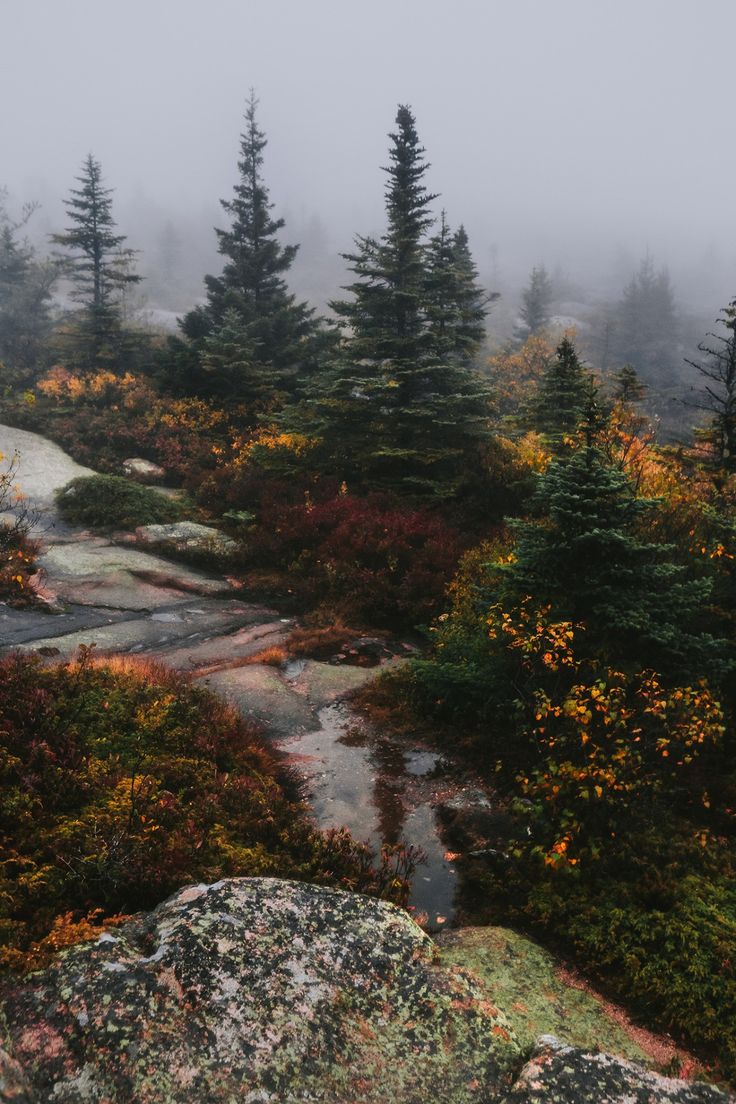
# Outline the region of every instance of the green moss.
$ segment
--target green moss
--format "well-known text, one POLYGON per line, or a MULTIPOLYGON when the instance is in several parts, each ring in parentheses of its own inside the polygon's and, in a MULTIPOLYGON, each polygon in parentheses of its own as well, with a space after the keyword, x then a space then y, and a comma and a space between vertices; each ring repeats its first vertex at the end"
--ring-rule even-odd
POLYGON ((490 1000, 504 1010, 521 1048, 530 1049, 539 1035, 554 1035, 569 1044, 586 1050, 599 1048, 637 1061, 648 1062, 647 1056, 620 1025, 613 1020, 602 1003, 590 994, 567 983, 560 977, 554 958, 537 944, 510 930, 498 927, 468 928, 445 935, 440 941, 440 961, 445 968, 461 967, 472 972, 485 989, 490 1000))

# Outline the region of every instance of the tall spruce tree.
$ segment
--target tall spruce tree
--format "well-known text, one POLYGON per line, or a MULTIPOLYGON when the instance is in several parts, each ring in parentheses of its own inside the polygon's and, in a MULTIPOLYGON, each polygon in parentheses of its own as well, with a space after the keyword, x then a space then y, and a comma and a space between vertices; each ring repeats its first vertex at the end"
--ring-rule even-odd
POLYGON ((627 662, 686 677, 701 677, 707 669, 715 670, 724 659, 723 643, 700 631, 698 622, 711 590, 709 579, 690 580, 684 567, 671 561, 672 548, 650 542, 645 538, 645 520, 656 502, 636 497, 629 477, 594 447, 583 446, 567 459, 555 459, 540 479, 534 502, 536 520, 514 522, 517 538, 514 560, 504 569, 510 597, 519 600, 530 595, 537 601, 552 603, 556 615, 584 625, 582 647, 594 656, 615 664, 627 662))
POLYGON ((422 180, 429 166, 423 159, 425 151, 420 144, 413 115, 407 106, 398 107, 395 132, 391 133, 390 165, 384 170, 388 176, 385 194, 387 230, 380 240, 369 237, 356 237, 356 252, 343 255, 357 279, 344 289, 351 293, 351 299, 332 301, 332 308, 348 327, 346 349, 352 360, 418 362, 429 349, 425 315, 426 255, 424 236, 434 220, 429 208, 436 196, 428 192, 422 180))
POLYGON ((651 256, 647 255, 625 289, 617 310, 612 336, 613 353, 619 363, 630 363, 646 382, 664 384, 670 383, 678 342, 678 325, 671 281, 666 268, 656 270, 651 256))
POLYGON ((530 420, 532 427, 542 434, 552 451, 560 453, 568 450, 583 417, 589 398, 590 374, 585 370, 578 357, 573 342, 565 336, 557 347, 555 357, 550 361, 541 378, 537 392, 532 403, 530 420))
MULTIPOLYGON (((467 348, 469 318, 460 319, 457 302, 432 315, 437 305, 436 285, 432 292, 426 233, 433 221, 429 208, 434 197, 423 183, 428 168, 410 108, 402 105, 398 110, 391 143, 386 192, 387 230, 381 238, 358 237, 356 252, 346 255, 356 279, 347 289, 352 297, 331 304, 347 329, 342 349, 330 368, 315 379, 300 410, 290 412, 284 423, 317 436, 322 443, 322 469, 365 486, 395 489, 422 496, 451 495, 475 465, 472 455, 480 440, 487 437, 487 398, 482 384, 468 367, 467 357, 453 356, 448 345, 458 346, 457 333, 448 341, 449 328, 440 333, 439 314, 447 323, 449 310, 467 348)), ((443 240, 435 246, 438 253, 453 252, 453 260, 445 263, 444 279, 450 269, 457 294, 455 250, 446 228, 443 240)), ((468 311, 467 285, 463 285, 463 310, 468 311)))
POLYGON ((225 258, 220 276, 206 275, 207 302, 185 315, 180 326, 189 343, 172 341, 165 376, 175 389, 244 402, 262 401, 270 390, 274 402, 278 393, 294 393, 303 376, 312 370, 316 359, 333 338, 314 318, 314 311, 306 303, 297 301, 284 279, 296 256, 298 245, 282 245, 278 236, 285 224, 283 218, 274 218, 262 171, 267 140, 257 121, 258 101, 252 91, 246 109, 238 166, 239 177, 231 199, 220 202, 231 222, 226 229, 216 229, 219 253, 225 258), (239 362, 244 369, 239 374, 234 368, 239 362), (217 366, 228 365, 221 373, 217 366))
POLYGON ((81 187, 71 190, 71 198, 64 203, 71 224, 65 232, 52 235, 52 241, 66 249, 66 271, 73 285, 72 297, 83 307, 79 329, 73 334, 74 352, 83 367, 92 367, 104 363, 113 368, 117 366, 121 350, 121 298, 126 288, 140 282, 141 278, 131 269, 135 251, 125 247, 126 236, 115 233, 116 224, 112 214, 112 189, 104 187, 100 163, 90 153, 83 163, 81 175, 77 179, 81 187))

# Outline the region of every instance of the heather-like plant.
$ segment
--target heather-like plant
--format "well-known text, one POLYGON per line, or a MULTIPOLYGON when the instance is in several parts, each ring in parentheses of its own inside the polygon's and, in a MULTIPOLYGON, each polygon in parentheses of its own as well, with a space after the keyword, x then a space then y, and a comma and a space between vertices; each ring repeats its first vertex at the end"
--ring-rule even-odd
POLYGON ((23 951, 32 944, 68 942, 69 928, 92 915, 95 924, 113 915, 147 909, 184 884, 233 876, 280 876, 313 881, 402 900, 406 892, 407 854, 387 852, 376 869, 370 851, 343 831, 322 834, 312 826, 290 780, 254 726, 206 690, 160 666, 126 658, 95 661, 86 650, 75 663, 43 668, 36 658, 21 654, 0 661, 0 944, 6 965, 23 965, 23 951))

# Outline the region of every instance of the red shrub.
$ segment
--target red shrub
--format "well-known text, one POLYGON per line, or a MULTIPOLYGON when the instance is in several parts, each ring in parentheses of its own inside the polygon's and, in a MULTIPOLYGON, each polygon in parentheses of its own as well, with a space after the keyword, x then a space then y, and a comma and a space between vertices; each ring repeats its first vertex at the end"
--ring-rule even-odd
POLYGON ((304 601, 328 603, 354 618, 359 616, 373 624, 416 624, 428 621, 437 611, 463 548, 459 534, 436 515, 425 510, 411 509, 385 497, 373 496, 366 498, 340 495, 323 502, 308 502, 295 506, 272 505, 264 508, 258 526, 245 543, 249 565, 271 569, 278 567, 289 572, 293 587, 304 601))

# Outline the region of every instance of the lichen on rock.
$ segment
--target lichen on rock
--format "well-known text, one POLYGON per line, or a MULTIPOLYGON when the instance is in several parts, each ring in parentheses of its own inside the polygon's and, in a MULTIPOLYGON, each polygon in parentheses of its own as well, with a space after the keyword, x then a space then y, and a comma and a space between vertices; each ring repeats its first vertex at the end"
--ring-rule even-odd
POLYGON ((506 1018, 464 974, 439 967, 433 943, 399 908, 372 899, 304 884, 270 879, 235 879, 212 885, 188 887, 156 909, 92 943, 63 952, 49 969, 9 986, 3 1004, 10 1053, 27 1080, 34 1100, 70 1104, 105 1100, 108 1104, 246 1101, 396 1102, 421 1104, 431 1099, 456 1104, 498 1097, 523 1057, 506 1018))
POLYGON ((512 1090, 503 1100, 503 1104, 655 1104, 733 1104, 733 1097, 711 1085, 663 1077, 625 1060, 603 1053, 589 1052, 563 1044, 553 1036, 542 1036, 538 1041, 531 1059, 524 1067, 512 1090))

